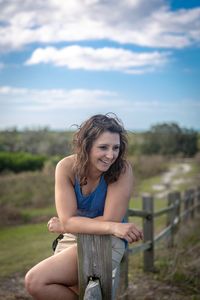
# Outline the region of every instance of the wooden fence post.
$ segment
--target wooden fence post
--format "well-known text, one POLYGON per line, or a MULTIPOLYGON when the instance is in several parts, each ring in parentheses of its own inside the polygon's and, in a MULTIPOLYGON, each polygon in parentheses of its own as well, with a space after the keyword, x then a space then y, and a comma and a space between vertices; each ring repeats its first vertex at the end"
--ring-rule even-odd
MULTIPOLYGON (((128 267, 129 264, 128 259, 128 246, 127 244, 127 248, 122 259, 120 266, 120 278, 118 291, 117 295, 119 298, 123 297, 123 300, 128 300, 127 290, 128 286, 128 267)), ((124 221, 128 223, 128 211, 125 217, 124 216, 124 221)))
POLYGON ((167 247, 173 247, 174 245, 174 241, 175 225, 174 223, 177 216, 178 206, 176 201, 177 197, 177 193, 175 192, 168 194, 168 206, 169 206, 173 205, 173 209, 170 211, 169 212, 167 218, 167 226, 171 225, 171 233, 168 239, 167 247))
POLYGON ((126 250, 121 262, 120 267, 120 277, 119 286, 117 294, 117 300, 119 296, 119 299, 128 300, 127 287, 128 289, 128 250, 126 250))
MULTIPOLYGON (((84 299, 85 290, 88 284, 89 280, 93 279, 93 282, 100 282, 101 293, 104 300, 112 300, 112 253, 111 236, 105 235, 100 235, 78 234, 78 260, 79 282, 79 299, 84 299)), ((94 294, 86 299, 101 299, 101 295, 99 295, 99 287, 99 283, 96 292, 98 295, 94 296, 94 294)))
POLYGON ((189 207, 191 208, 190 214, 190 218, 193 219, 195 215, 195 211, 193 205, 194 207, 195 199, 195 193, 194 189, 190 189, 189 192, 190 190, 190 203, 189 207))
POLYGON ((144 194, 142 197, 143 207, 143 211, 145 211, 149 212, 149 215, 147 217, 143 218, 143 225, 144 243, 150 240, 151 244, 151 247, 148 249, 144 251, 144 257, 143 255, 144 261, 144 267, 143 265, 144 271, 149 271, 153 272, 155 270, 154 267, 154 219, 153 215, 154 209, 154 200, 152 196, 150 195, 144 194))
POLYGON ((198 201, 196 201, 198 205, 197 210, 198 213, 200 213, 200 187, 197 187, 196 192, 196 200, 198 201))
POLYGON ((188 221, 189 217, 189 210, 188 212, 189 207, 190 193, 189 189, 188 191, 187 189, 184 194, 184 213, 185 211, 184 221, 188 221))
POLYGON ((175 197, 176 201, 175 204, 177 205, 176 208, 176 218, 178 219, 177 222, 177 226, 176 228, 178 229, 180 224, 181 218, 180 220, 181 208, 181 193, 177 191, 175 193, 175 197))

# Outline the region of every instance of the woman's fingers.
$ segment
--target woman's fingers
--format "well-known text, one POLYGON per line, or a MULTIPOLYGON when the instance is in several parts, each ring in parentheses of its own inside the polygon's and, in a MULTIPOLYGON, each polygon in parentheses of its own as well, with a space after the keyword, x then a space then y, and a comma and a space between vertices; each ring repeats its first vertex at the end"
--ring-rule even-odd
POLYGON ((141 239, 139 234, 136 232, 129 232, 127 236, 129 237, 130 243, 139 241, 141 239))
POLYGON ((137 228, 133 223, 127 223, 125 224, 121 224, 122 226, 124 225, 125 227, 120 229, 124 229, 125 230, 123 234, 123 237, 121 237, 125 239, 130 243, 136 242, 138 241, 142 239, 143 239, 143 235, 142 231, 137 228))
POLYGON ((130 243, 132 243, 138 241, 138 239, 136 235, 132 233, 130 233, 128 234, 129 242, 130 243))
POLYGON ((48 221, 47 226, 49 231, 52 232, 54 231, 59 224, 60 222, 58 218, 57 217, 53 217, 48 221))

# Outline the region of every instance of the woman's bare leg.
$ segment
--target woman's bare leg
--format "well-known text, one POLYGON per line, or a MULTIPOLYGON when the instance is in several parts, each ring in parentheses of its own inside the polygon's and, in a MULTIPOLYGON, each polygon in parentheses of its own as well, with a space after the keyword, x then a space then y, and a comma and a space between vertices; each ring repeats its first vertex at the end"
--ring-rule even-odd
POLYGON ((25 281, 26 288, 33 297, 38 300, 67 300, 74 300, 79 298, 75 292, 78 283, 78 279, 77 256, 77 247, 78 246, 74 245, 63 251, 44 260, 35 266, 26 274, 25 281))

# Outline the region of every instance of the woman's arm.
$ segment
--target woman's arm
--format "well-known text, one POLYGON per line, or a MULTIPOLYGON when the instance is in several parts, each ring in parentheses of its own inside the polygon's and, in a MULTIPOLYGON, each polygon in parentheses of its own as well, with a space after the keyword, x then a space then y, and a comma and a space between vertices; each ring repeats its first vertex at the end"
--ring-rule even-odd
POLYGON ((73 161, 74 157, 70 156, 59 162, 56 168, 55 177, 55 196, 56 208, 57 212, 60 222, 60 229, 62 232, 75 233, 82 233, 105 234, 111 234, 110 228, 110 224, 107 222, 96 221, 92 219, 83 217, 76 216, 77 214, 77 206, 76 197, 73 184, 74 177, 72 169, 73 167, 73 161))
POLYGON ((137 240, 142 237, 140 231, 131 223, 123 224, 119 223, 123 217, 127 209, 131 188, 126 188, 131 184, 125 183, 128 179, 131 183, 131 175, 130 168, 127 168, 126 172, 120 177, 118 184, 113 184, 108 187, 108 194, 106 198, 105 212, 103 217, 99 220, 76 216, 77 209, 76 198, 73 185, 73 179, 72 171, 73 157, 68 157, 60 162, 56 167, 55 190, 56 207, 60 223, 54 220, 50 221, 48 225, 50 231, 59 232, 99 234, 112 234, 126 239, 130 242, 137 240), (111 206, 112 198, 115 204, 111 206), (119 203, 123 200, 124 204, 119 203), (112 207, 115 210, 112 212, 112 207))
POLYGON ((119 179, 115 182, 109 185, 108 188, 105 204, 104 213, 102 217, 97 217, 98 220, 105 221, 110 221, 114 222, 113 227, 113 234, 119 237, 124 238, 130 242, 140 240, 138 239, 143 239, 143 235, 142 231, 137 228, 133 223, 121 223, 121 222, 126 214, 131 196, 132 191, 133 187, 133 174, 131 165, 127 162, 125 172, 120 175, 119 179))
POLYGON ((131 196, 131 195, 133 188, 133 174, 131 165, 127 162, 125 172, 120 175, 119 179, 115 182, 111 184, 108 185, 107 195, 106 198, 103 217, 102 220, 107 221, 121 222, 124 217, 126 214, 131 196))

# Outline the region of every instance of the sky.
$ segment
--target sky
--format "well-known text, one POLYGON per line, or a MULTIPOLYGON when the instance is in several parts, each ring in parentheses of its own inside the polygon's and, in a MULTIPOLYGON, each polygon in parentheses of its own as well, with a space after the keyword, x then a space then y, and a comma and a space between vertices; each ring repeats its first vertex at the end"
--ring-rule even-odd
POLYGON ((123 122, 126 128, 132 130, 146 130, 156 124, 174 122, 185 128, 200 130, 200 0, 93 0, 6 0, 0 0, 0 130, 16 127, 19 129, 47 127, 58 130, 69 130, 72 124, 79 124, 87 118, 94 114, 112 112, 116 114, 123 122))

